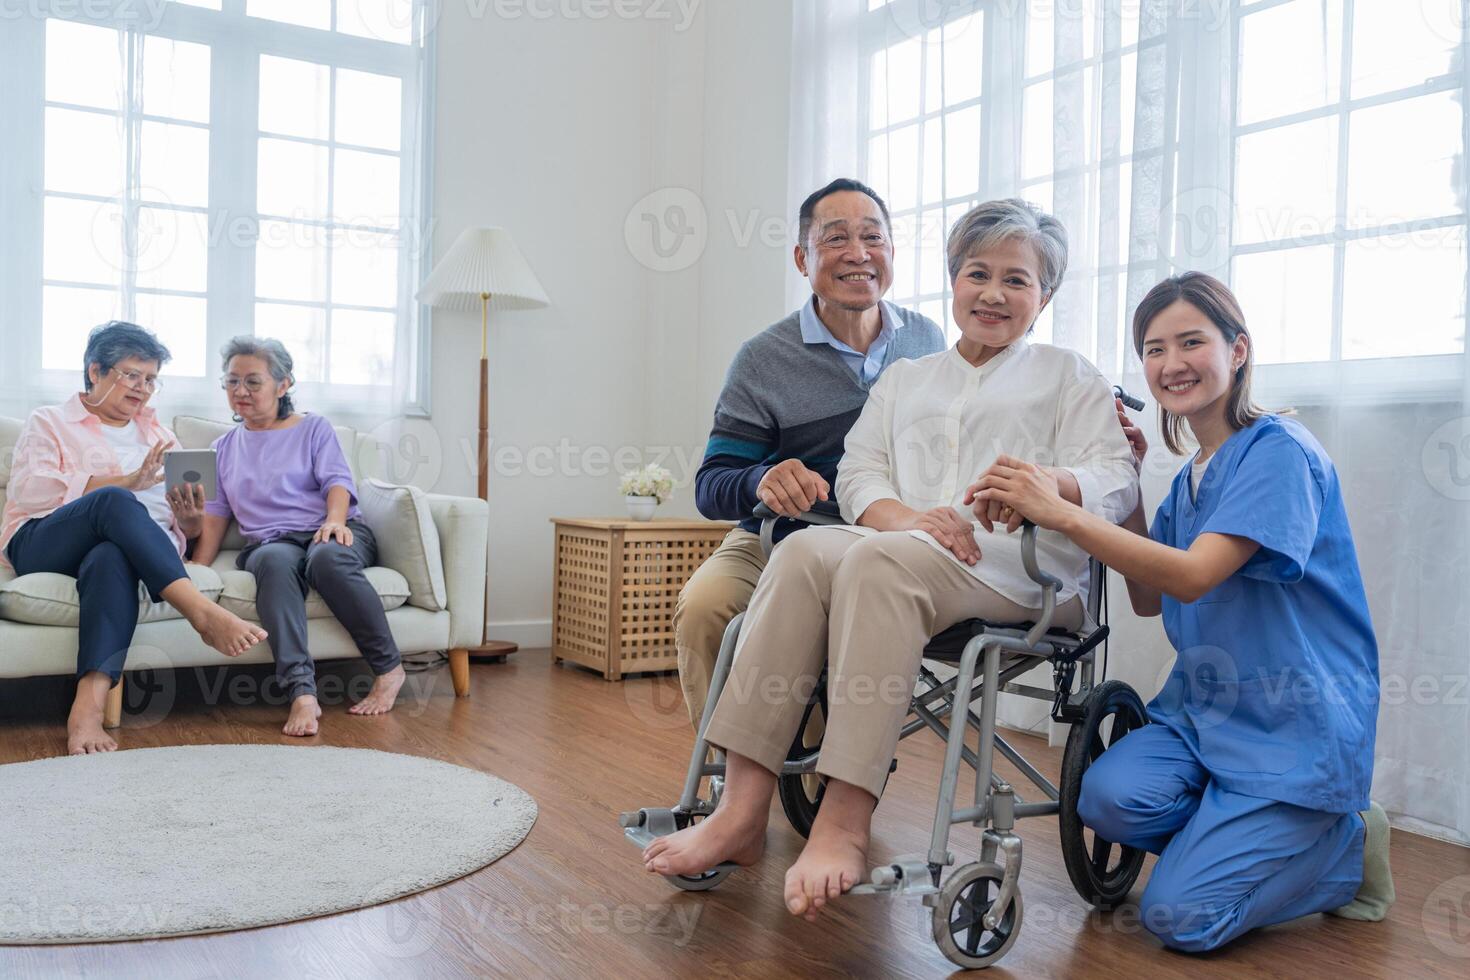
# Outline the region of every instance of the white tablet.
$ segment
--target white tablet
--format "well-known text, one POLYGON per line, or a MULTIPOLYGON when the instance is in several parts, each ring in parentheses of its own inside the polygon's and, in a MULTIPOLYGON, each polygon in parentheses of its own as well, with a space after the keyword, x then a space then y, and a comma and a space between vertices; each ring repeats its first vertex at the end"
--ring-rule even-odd
POLYGON ((185 484, 203 484, 205 500, 214 500, 216 495, 216 451, 212 448, 197 450, 174 450, 164 453, 165 473, 165 483, 168 491, 185 484))

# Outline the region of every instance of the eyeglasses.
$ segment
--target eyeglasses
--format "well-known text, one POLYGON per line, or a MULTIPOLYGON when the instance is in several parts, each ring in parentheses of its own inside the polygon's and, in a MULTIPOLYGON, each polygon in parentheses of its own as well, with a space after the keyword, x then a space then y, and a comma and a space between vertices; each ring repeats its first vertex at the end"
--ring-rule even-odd
POLYGON ((220 379, 220 385, 223 390, 232 391, 238 387, 243 386, 248 393, 253 394, 258 393, 267 383, 265 379, 254 375, 243 378, 232 376, 225 376, 220 379))
POLYGON ((124 371, 114 368, 119 378, 126 386, 135 390, 142 389, 150 393, 158 391, 163 385, 157 376, 150 376, 138 371, 124 371))

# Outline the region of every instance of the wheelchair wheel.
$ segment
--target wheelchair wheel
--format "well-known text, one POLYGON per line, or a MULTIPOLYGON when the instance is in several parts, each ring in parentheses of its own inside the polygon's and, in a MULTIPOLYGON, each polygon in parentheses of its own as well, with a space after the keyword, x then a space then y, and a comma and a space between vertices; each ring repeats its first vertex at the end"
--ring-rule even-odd
POLYGON ((933 908, 932 923, 934 941, 947 958, 961 968, 978 969, 989 967, 1003 957, 1018 938, 1023 915, 1021 894, 1017 891, 1005 915, 993 931, 983 925, 983 917, 990 909, 999 893, 1004 873, 1000 866, 990 863, 972 863, 957 870, 941 888, 933 908))
POLYGON ((1145 851, 1106 841, 1084 826, 1076 810, 1085 771, 1105 750, 1136 729, 1148 724, 1148 714, 1138 694, 1128 684, 1110 679, 1093 690, 1083 704, 1083 718, 1072 725, 1065 747, 1062 766, 1058 817, 1063 857, 1069 876, 1082 899, 1104 911, 1113 908, 1127 896, 1137 878, 1145 858, 1145 851))
MULTIPOLYGON (((802 775, 783 775, 778 778, 778 791, 782 806, 792 827, 804 838, 808 836, 825 792, 826 778, 813 773, 802 775)), ((825 729, 825 690, 815 695, 804 711, 802 722, 788 754, 788 760, 802 759, 820 748, 822 735, 825 729), (812 725, 813 718, 819 718, 820 724, 812 725)))

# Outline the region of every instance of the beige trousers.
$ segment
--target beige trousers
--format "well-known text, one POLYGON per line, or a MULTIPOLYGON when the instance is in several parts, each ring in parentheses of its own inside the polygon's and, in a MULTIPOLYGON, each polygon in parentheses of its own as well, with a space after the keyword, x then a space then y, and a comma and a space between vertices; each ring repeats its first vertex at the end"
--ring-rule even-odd
MULTIPOLYGON (((923 649, 930 637, 963 620, 977 617, 999 622, 1031 621, 1037 614, 1000 595, 928 543, 904 531, 862 536, 837 528, 810 528, 790 537, 777 548, 750 601, 728 679, 706 731, 710 744, 747 757, 778 774, 824 663, 828 669, 828 719, 816 771, 859 787, 877 797, 882 791, 913 692, 923 649)), ((1075 629, 1084 617, 1081 600, 1075 596, 1057 609, 1054 624, 1075 629)))
POLYGON ((697 730, 707 698, 711 677, 726 627, 735 616, 746 609, 766 563, 758 535, 736 528, 729 533, 715 552, 706 559, 685 584, 677 600, 673 621, 680 682, 691 722, 697 730))

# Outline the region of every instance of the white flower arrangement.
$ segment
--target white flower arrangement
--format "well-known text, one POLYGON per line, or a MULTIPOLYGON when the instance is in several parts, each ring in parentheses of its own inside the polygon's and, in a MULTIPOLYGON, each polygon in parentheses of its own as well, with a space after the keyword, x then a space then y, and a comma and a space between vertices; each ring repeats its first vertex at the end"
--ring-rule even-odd
POLYGON ((655 464, 650 464, 641 468, 622 474, 619 491, 626 496, 654 496, 660 505, 671 496, 673 485, 672 474, 666 469, 655 464))

